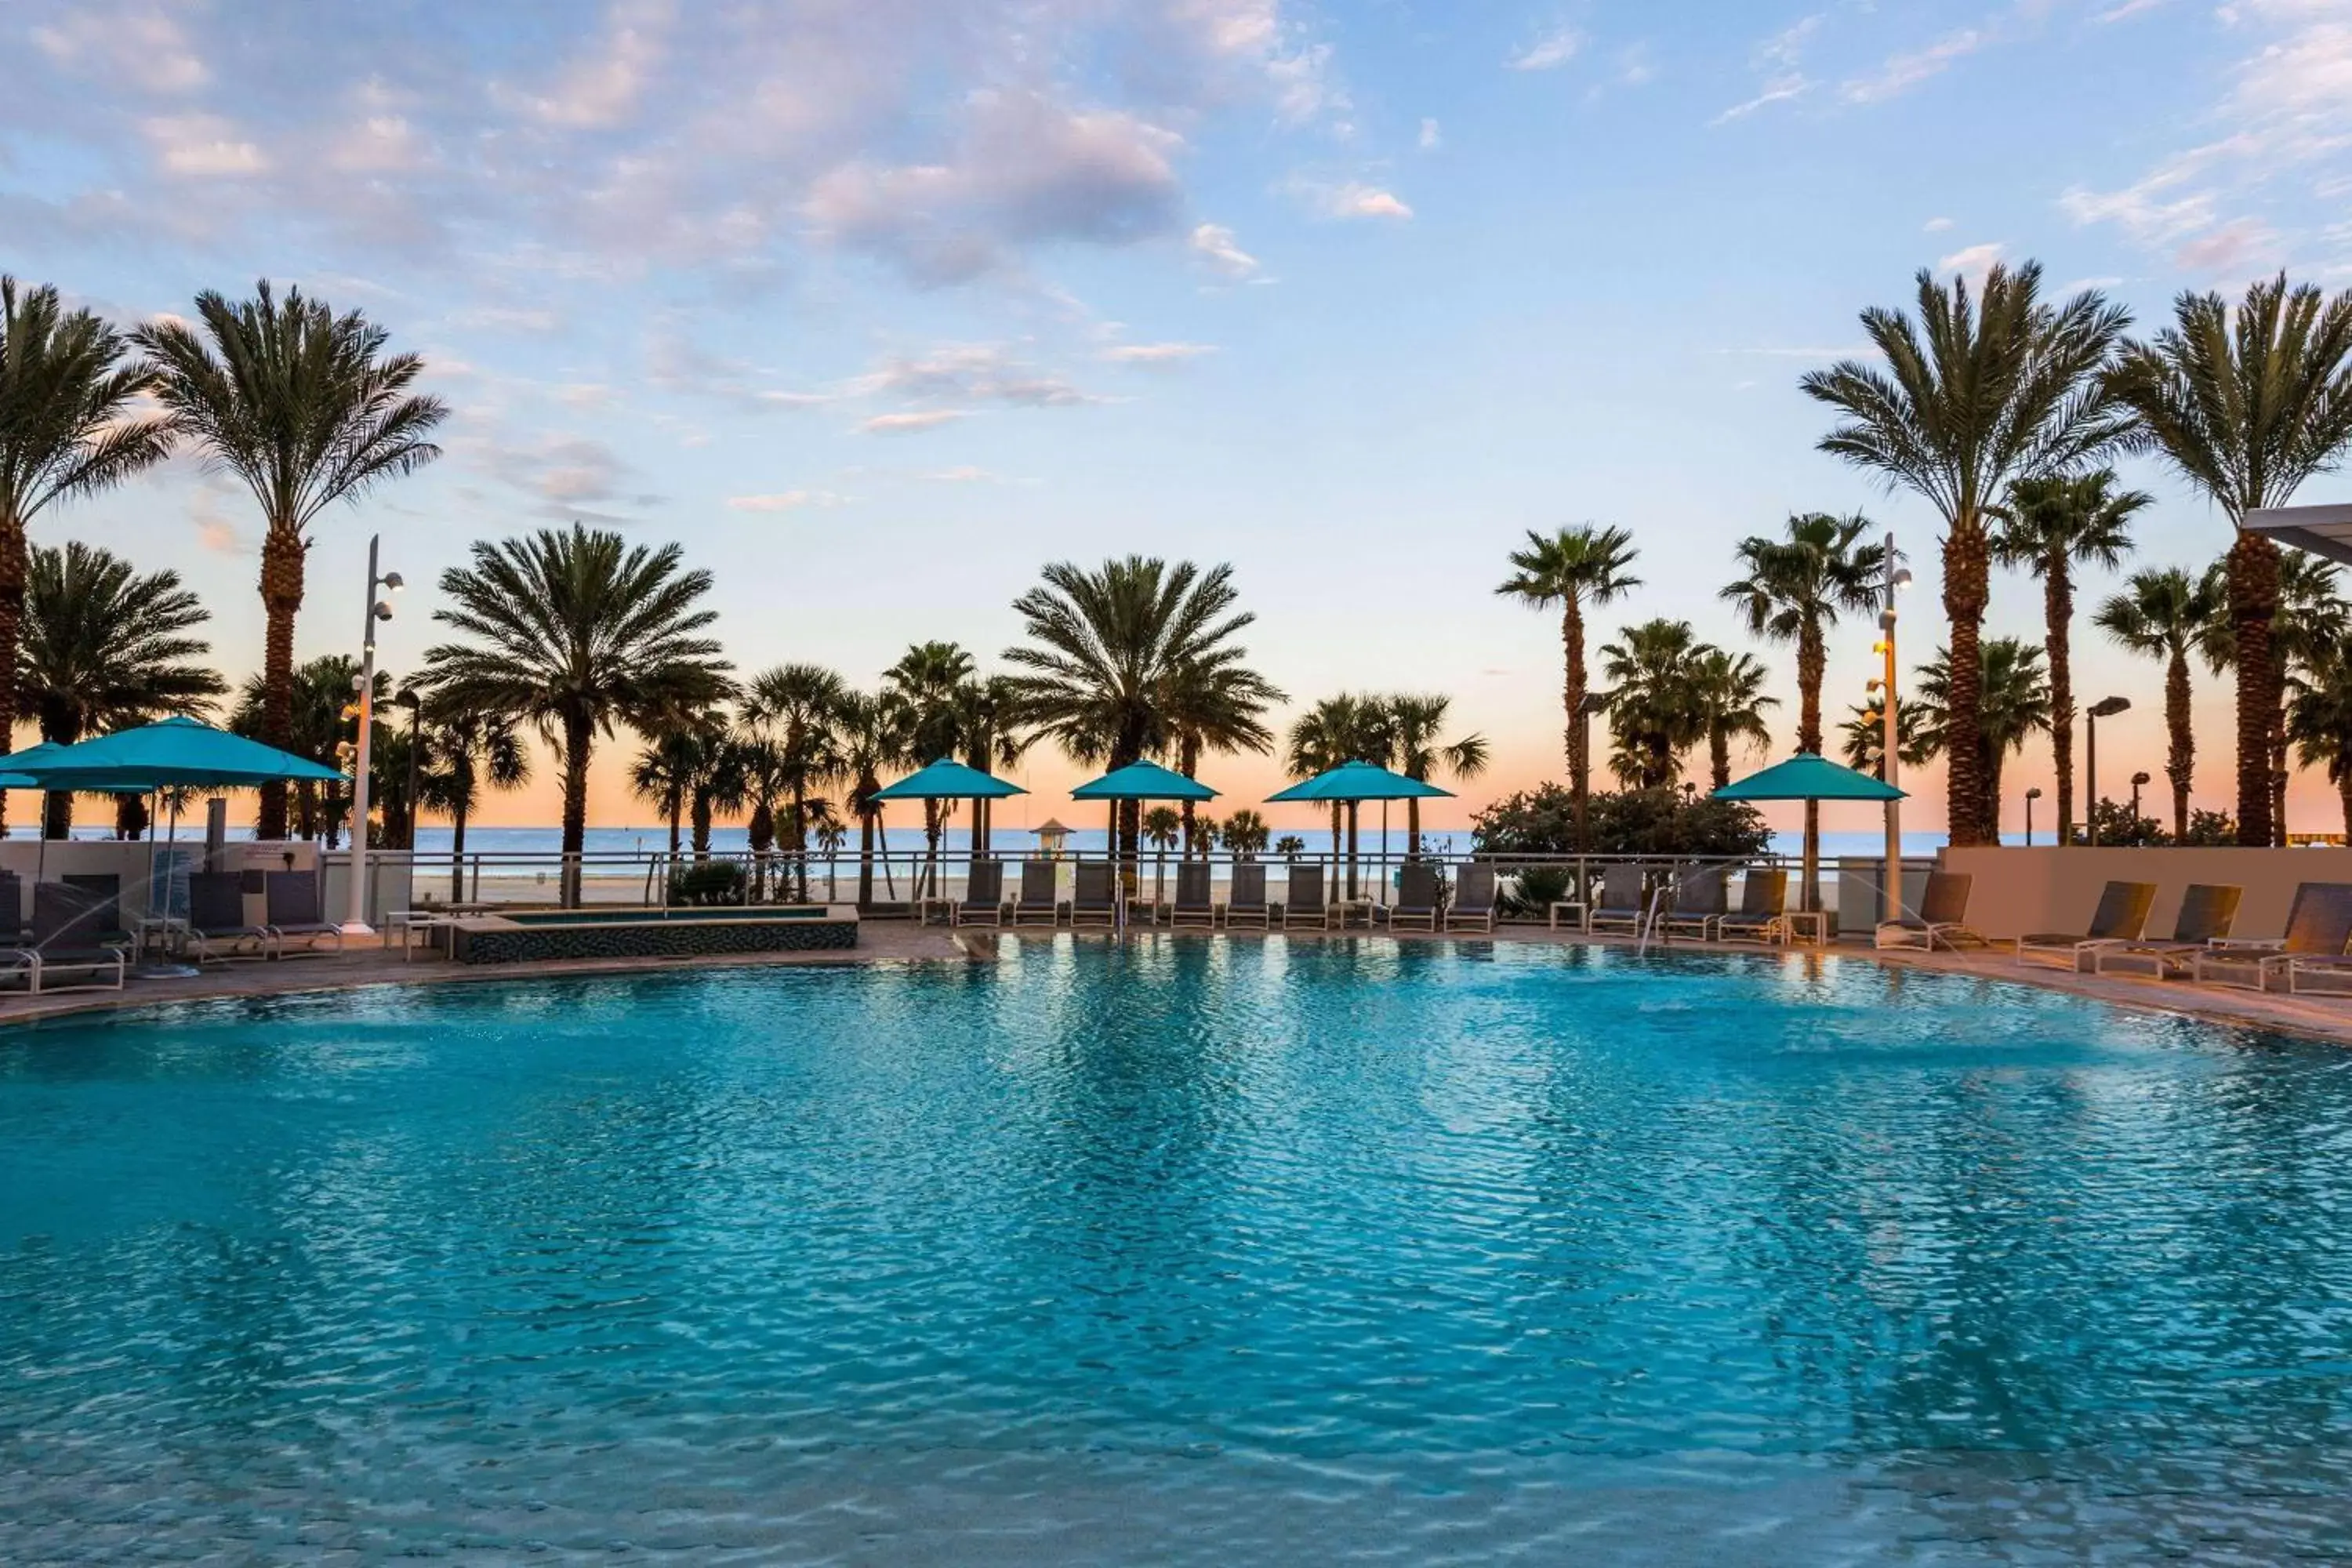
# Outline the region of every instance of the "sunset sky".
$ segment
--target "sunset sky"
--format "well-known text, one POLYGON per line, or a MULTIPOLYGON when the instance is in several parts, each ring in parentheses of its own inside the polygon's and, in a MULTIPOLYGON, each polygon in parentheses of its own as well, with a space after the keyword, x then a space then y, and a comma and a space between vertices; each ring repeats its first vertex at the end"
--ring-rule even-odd
MULTIPOLYGON (((721 633, 739 668, 815 659, 867 683, 912 640, 953 638, 994 667, 1041 563, 1138 552, 1234 563, 1260 668, 1300 701, 1344 690, 1440 690, 1495 744, 1496 768, 1435 822, 1560 772, 1558 625, 1492 595, 1522 531, 1597 520, 1633 531, 1647 585, 1596 628, 1664 614, 1745 647, 1717 599, 1735 541, 1800 510, 1862 509, 1897 532, 1918 571, 1906 647, 1925 658, 1939 641, 1934 520, 1813 449, 1827 420, 1796 388, 1803 371, 1860 350, 1859 309, 1905 302, 1913 275, 2039 258, 2055 286, 2104 288, 2152 326, 2182 288, 2237 290, 2264 272, 2352 285, 2352 0, 2036 0, 1806 5, 1395 0, 778 0, 777 4, 13 0, 0 14, 13 89, 0 99, 0 268, 131 323, 266 275, 381 321, 453 406, 443 460, 319 529, 299 653, 354 652, 367 535, 413 584, 382 644, 395 671, 434 640, 432 581, 475 541, 580 519, 684 546, 716 575, 721 633)), ((37 540, 87 539, 184 574, 215 609, 217 660, 236 679, 258 663, 257 523, 249 498, 184 458, 159 476, 38 521, 37 540)), ((2078 689, 2137 703, 2102 736, 2110 781, 2160 768, 2160 672, 2110 651, 2084 626, 2078 689)), ((2202 565, 2227 545, 2220 516, 2159 469, 2127 468, 2158 500, 2139 526, 2144 563, 2202 565)), ((2227 804, 2225 694, 2201 672, 2200 803, 2227 804)), ((1833 643, 1832 710, 1859 699, 1872 632, 1857 623, 1833 643)), ((648 821, 619 785, 629 742, 605 751, 592 821, 648 821)), ((2039 636, 2038 587, 1998 579, 1991 630, 2039 636)), ((1237 805, 1284 782, 1270 760, 1204 765, 1237 805)), ((494 822, 552 823, 552 773, 488 810, 494 822)), ((1025 772, 1042 817, 1076 774, 1042 748, 1025 772)), ((2038 743, 2006 776, 2008 826, 2048 761, 2038 743)), ((2336 826, 2332 790, 2299 784, 2294 826, 2336 826)), ((1916 827, 1941 823, 1940 784, 1917 777, 1916 827)), ((2352 500, 2352 480, 2330 475, 2298 500, 2352 500)), ((1793 658, 1761 649, 1787 698, 1793 658)))

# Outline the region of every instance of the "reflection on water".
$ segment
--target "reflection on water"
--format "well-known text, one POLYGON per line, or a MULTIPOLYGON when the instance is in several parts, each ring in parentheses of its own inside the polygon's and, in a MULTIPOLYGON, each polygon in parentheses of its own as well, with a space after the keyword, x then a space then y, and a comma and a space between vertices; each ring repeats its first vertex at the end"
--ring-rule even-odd
POLYGON ((0 1052, 0 1559, 547 1546, 844 1560, 1475 1561, 1506 1548, 1630 1561, 2083 1561, 2163 1547, 2221 1562, 2352 1550, 2352 1057, 1979 982, 1824 960, 1187 939, 1006 948, 998 965, 750 973, 289 1000, 18 1031, 0 1052))

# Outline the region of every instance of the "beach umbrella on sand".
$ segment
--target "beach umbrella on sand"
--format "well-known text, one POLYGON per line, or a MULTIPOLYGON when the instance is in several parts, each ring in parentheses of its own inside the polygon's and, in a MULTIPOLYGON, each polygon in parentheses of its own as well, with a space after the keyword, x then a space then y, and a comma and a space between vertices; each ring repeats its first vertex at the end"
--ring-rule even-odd
MULTIPOLYGON (((1110 803, 1110 843, 1116 847, 1118 816, 1120 805, 1129 801, 1179 801, 1205 802, 1218 798, 1218 792, 1189 777, 1150 761, 1138 761, 1072 790, 1072 799, 1110 803)), ((1126 900, 1123 896, 1116 900, 1115 921, 1123 931, 1126 900)))
MULTIPOLYGON (((876 792, 870 798, 877 803, 912 800, 968 800, 984 802, 1026 794, 1024 788, 944 756, 898 782, 876 792)), ((985 858, 986 848, 981 824, 976 820, 972 837, 971 858, 974 862, 985 858)))
MULTIPOLYGON (((1268 804, 1345 804, 1348 807, 1352 846, 1357 811, 1362 802, 1452 797, 1452 792, 1361 760, 1348 762, 1267 797, 1268 804)), ((1354 898, 1357 880, 1356 858, 1351 851, 1348 860, 1348 895, 1354 898)))
MULTIPOLYGON (((1744 803, 1787 801, 1843 801, 1882 805, 1906 798, 1905 792, 1876 778, 1830 761, 1815 753, 1801 753, 1714 792, 1714 799, 1744 803)), ((1818 865, 1810 837, 1803 869, 1803 908, 1813 909, 1818 893, 1818 865)), ((1890 863, 1885 873, 1892 886, 1899 886, 1900 861, 1890 863)))

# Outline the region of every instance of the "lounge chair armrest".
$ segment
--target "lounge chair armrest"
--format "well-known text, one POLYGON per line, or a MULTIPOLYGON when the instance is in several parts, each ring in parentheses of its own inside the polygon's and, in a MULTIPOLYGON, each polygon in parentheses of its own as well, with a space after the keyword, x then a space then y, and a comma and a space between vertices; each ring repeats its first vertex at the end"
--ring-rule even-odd
POLYGON ((2250 952, 2278 950, 2284 946, 2284 938, 2217 938, 2209 939, 2206 944, 2208 951, 2219 952, 2250 952))

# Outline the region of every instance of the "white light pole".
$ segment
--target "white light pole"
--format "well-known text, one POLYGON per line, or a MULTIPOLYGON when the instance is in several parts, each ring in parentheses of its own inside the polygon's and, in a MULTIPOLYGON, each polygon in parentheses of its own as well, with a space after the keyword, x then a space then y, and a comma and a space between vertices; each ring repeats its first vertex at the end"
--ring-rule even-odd
POLYGON ((352 855, 347 918, 341 928, 347 936, 366 936, 373 933, 365 918, 367 824, 369 812, 373 680, 375 667, 377 622, 393 618, 391 605, 376 596, 378 587, 395 593, 404 585, 399 573, 378 574, 380 536, 370 537, 362 668, 354 681, 357 701, 357 729, 351 842, 352 855))
MULTIPOLYGON (((1890 787, 1897 784, 1899 760, 1899 729, 1897 705, 1896 597, 1900 590, 1912 582, 1912 573, 1899 565, 1895 535, 1890 531, 1885 543, 1887 574, 1880 622, 1881 635, 1878 649, 1885 658, 1882 677, 1883 779, 1890 787)), ((1900 801, 1891 798, 1885 804, 1885 843, 1881 919, 1887 923, 1898 922, 1903 917, 1902 890, 1900 801)))

